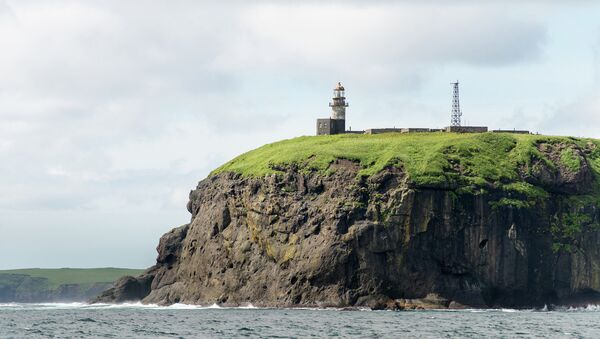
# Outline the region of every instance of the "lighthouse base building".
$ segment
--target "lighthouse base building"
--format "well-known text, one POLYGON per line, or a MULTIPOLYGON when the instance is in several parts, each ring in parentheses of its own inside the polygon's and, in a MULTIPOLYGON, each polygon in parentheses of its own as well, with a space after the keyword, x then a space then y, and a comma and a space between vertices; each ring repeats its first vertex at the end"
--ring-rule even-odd
POLYGON ((345 133, 345 120, 339 119, 324 118, 322 119, 317 119, 317 135, 327 135, 340 134, 345 133))

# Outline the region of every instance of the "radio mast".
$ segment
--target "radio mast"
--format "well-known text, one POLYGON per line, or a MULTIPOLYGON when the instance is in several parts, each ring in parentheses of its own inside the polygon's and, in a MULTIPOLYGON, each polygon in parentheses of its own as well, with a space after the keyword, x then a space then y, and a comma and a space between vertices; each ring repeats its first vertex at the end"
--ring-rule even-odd
POLYGON ((461 126, 461 119, 462 113, 460 108, 459 93, 459 82, 457 81, 450 84, 454 85, 453 86, 453 97, 452 101, 451 122, 451 126, 461 126))

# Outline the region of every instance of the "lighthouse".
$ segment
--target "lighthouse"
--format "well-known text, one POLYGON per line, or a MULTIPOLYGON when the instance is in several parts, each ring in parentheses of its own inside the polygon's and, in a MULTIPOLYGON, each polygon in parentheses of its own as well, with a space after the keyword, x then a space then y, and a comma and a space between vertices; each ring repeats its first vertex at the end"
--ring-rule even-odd
POLYGON ((331 119, 336 120, 341 120, 345 121, 345 112, 348 105, 345 100, 345 89, 339 81, 333 91, 333 95, 332 102, 329 103, 329 105, 332 109, 331 115, 331 119))
POLYGON ((346 107, 348 107, 346 100, 344 87, 339 81, 333 90, 333 94, 332 101, 328 104, 331 108, 331 117, 324 119, 317 119, 317 135, 329 135, 345 133, 345 123, 346 107))

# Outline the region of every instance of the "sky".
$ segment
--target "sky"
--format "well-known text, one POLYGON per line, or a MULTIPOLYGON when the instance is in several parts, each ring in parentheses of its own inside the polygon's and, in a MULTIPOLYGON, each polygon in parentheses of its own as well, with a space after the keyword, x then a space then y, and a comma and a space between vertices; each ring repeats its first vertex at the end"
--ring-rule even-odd
POLYGON ((344 83, 348 100, 347 123, 354 130, 382 127, 442 127, 449 124, 453 80, 460 82, 463 123, 506 129, 524 129, 545 134, 600 137, 600 3, 589 0, 541 0, 309 1, 278 0, 236 1, 60 1, 0 0, 0 268, 47 267, 147 267, 154 264, 159 237, 170 229, 190 221, 186 207, 189 191, 213 169, 239 154, 271 142, 315 133, 315 119, 329 116, 328 102, 336 81, 344 83))

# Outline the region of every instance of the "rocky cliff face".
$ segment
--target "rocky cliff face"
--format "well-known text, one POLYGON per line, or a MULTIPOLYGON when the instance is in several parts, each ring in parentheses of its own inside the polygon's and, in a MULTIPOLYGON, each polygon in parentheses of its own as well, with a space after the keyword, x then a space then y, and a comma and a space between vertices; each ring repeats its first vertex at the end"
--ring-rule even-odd
MULTIPOLYGON (((571 304, 592 302, 600 298, 600 215, 595 201, 586 195, 596 183, 582 148, 573 153, 580 165, 570 169, 563 165, 549 166, 547 161, 535 161, 521 167, 521 181, 543 188, 548 194, 535 197, 493 188, 463 191, 453 187, 416 187, 401 167, 389 167, 370 177, 359 176, 360 166, 354 162, 337 159, 326 173, 301 170, 293 166, 279 168, 280 173, 258 178, 222 172, 202 180, 191 194, 188 209, 192 215, 191 222, 164 235, 159 243, 157 263, 140 277, 123 279, 96 300, 114 302, 133 300, 163 304, 174 303, 273 306, 365 306, 377 308, 434 307, 533 307, 548 304, 571 304)), ((542 148, 550 160, 560 153, 560 149, 542 148)))

